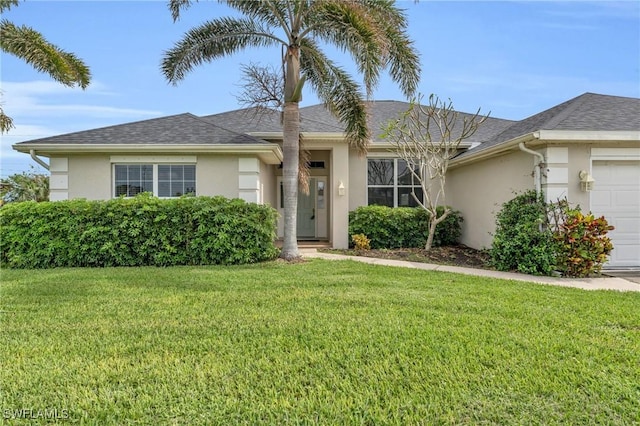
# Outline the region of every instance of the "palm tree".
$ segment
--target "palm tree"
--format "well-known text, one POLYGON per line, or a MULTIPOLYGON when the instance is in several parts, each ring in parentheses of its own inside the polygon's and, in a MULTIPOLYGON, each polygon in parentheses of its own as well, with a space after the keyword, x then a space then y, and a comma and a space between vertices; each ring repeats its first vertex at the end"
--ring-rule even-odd
MULTIPOLYGON (((409 98, 415 92, 419 79, 419 59, 406 32, 407 22, 404 13, 390 0, 223 0, 226 4, 245 15, 237 18, 225 17, 209 20, 187 32, 171 49, 165 52, 162 62, 162 72, 168 81, 176 85, 187 73, 200 64, 233 54, 247 48, 281 47, 284 76, 283 134, 284 238, 281 256, 286 259, 299 257, 296 234, 300 127, 299 103, 304 82, 308 82, 326 107, 345 125, 347 142, 362 152, 366 151, 370 139, 365 102, 360 85, 343 69, 326 56, 319 43, 332 44, 350 54, 363 77, 367 98, 377 85, 381 71, 388 68, 391 77, 409 98)), ((192 0, 170 0, 169 5, 174 21, 180 18, 180 11, 192 5, 192 0)))
MULTIPOLYGON (((73 54, 65 51, 47 41, 42 34, 27 26, 17 26, 3 18, 0 22, 0 49, 6 53, 11 54, 23 60, 37 70, 48 74, 55 80, 66 86, 72 87, 77 85, 84 89, 90 84, 90 72, 88 67, 78 58, 73 54)), ((6 115, 0 106, 0 133, 6 132, 13 127, 12 119, 6 115)), ((19 0, 0 0, 0 14, 19 3, 19 0)))

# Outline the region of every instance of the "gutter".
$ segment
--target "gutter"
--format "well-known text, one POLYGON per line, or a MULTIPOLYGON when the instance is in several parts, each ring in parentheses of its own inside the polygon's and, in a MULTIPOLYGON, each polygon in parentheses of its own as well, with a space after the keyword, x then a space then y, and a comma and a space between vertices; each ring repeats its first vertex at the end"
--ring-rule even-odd
POLYGON ((541 170, 544 165, 545 160, 543 155, 538 152, 532 150, 527 148, 526 147, 524 142, 520 142, 518 146, 520 150, 526 153, 536 156, 539 160, 535 163, 534 168, 534 177, 536 194, 539 196, 541 193, 541 180, 542 174, 541 170))
POLYGON ((47 170, 50 170, 50 168, 48 164, 38 157, 37 157, 36 153, 34 149, 31 149, 29 152, 32 159, 47 170))

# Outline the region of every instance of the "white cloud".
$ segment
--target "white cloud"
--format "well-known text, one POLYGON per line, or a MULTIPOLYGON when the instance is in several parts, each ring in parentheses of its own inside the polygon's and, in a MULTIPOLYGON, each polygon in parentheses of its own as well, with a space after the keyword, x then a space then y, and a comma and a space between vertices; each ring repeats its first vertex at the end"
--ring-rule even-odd
POLYGON ((105 97, 112 97, 117 94, 99 82, 94 82, 86 91, 76 88, 70 88, 52 81, 37 80, 26 82, 3 82, 1 87, 2 93, 2 102, 5 113, 12 117, 15 121, 30 122, 36 119, 40 121, 47 117, 94 117, 120 117, 124 119, 148 117, 161 115, 162 111, 145 109, 124 108, 113 105, 113 98, 109 99, 110 106, 106 104, 105 97), (88 104, 80 103, 76 101, 79 96, 92 102, 88 104))
POLYGON ((53 129, 41 126, 33 125, 18 125, 7 133, 0 136, 0 172, 2 176, 6 176, 24 171, 28 171, 31 166, 37 165, 28 154, 18 152, 12 149, 12 145, 21 141, 40 138, 62 133, 66 132, 59 129, 53 129))

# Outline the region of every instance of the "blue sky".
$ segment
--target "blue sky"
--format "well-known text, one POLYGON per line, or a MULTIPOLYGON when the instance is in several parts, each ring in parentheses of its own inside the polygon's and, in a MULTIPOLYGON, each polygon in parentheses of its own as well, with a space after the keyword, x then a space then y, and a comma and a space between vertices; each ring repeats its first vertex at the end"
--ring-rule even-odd
MULTIPOLYGON (((423 69, 420 91, 425 94, 436 93, 442 98, 450 98, 457 110, 472 112, 479 108, 498 118, 521 119, 586 92, 635 97, 640 97, 640 1, 579 2, 575 1, 494 2, 427 1, 398 3, 409 15, 409 30, 420 54, 423 69)), ((11 144, 21 141, 185 112, 204 115, 240 108, 236 97, 240 92, 239 64, 278 64, 280 50, 253 50, 199 67, 177 86, 169 85, 160 73, 160 63, 163 51, 169 49, 185 31, 207 19, 232 14, 228 8, 215 2, 200 2, 184 12, 180 21, 174 24, 164 1, 45 1, 28 0, 2 15, 16 24, 31 26, 44 34, 49 41, 76 54, 88 64, 92 72, 92 85, 86 90, 65 88, 11 56, 2 53, 0 66, 3 109, 14 119, 16 127, 0 138, 1 176, 28 170, 33 163, 29 156, 12 151, 11 144)), ((383 79, 374 95, 376 100, 403 99, 401 93, 389 79, 383 79)), ((302 106, 318 103, 312 93, 305 93, 302 106)), ((340 62, 349 69, 354 69, 348 58, 334 51, 340 62)))

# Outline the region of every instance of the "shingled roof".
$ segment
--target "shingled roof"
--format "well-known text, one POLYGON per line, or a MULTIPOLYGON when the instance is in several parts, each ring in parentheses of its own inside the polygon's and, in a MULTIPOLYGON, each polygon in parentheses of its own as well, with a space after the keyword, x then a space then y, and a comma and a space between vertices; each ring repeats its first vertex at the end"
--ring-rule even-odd
MULTIPOLYGON (((234 130, 246 133, 282 133, 281 113, 277 111, 261 108, 246 108, 202 117, 202 119, 214 124, 224 127, 236 129, 234 130)), ((328 112, 320 117, 313 113, 307 113, 307 108, 300 108, 300 127, 302 132, 313 133, 342 132, 343 128, 338 121, 333 118, 328 112)))
POLYGON ((491 138, 487 138, 482 144, 473 149, 460 154, 458 158, 465 157, 530 133, 543 130, 592 131, 640 131, 640 99, 634 98, 586 93, 520 121, 515 122, 503 131, 491 138))
POLYGON ((28 144, 52 144, 107 145, 111 144, 126 145, 148 144, 187 145, 198 145, 209 144, 213 145, 226 144, 267 144, 268 142, 245 134, 223 128, 194 115, 189 113, 175 115, 123 124, 21 142, 15 145, 28 144))
MULTIPOLYGON (((234 129, 245 133, 282 132, 282 125, 280 119, 280 113, 276 111, 253 108, 248 108, 202 117, 203 119, 220 126, 234 129)), ((342 133, 346 128, 321 104, 300 108, 301 131, 309 133, 342 133)), ((372 130, 372 137, 374 142, 381 142, 382 129, 388 121, 399 116, 409 108, 410 103, 397 101, 369 101, 370 126, 372 130)), ((494 118, 490 118, 480 127, 473 140, 481 141, 497 134, 513 123, 514 121, 494 118)), ((473 114, 459 113, 464 117, 471 117, 473 114)))
MULTIPOLYGON (((33 144, 42 145, 237 145, 269 144, 264 140, 250 135, 250 133, 282 133, 281 114, 275 111, 247 108, 201 117, 187 113, 112 126, 27 141, 16 144, 17 149, 33 144)), ((586 93, 521 121, 488 118, 469 142, 482 142, 479 146, 460 154, 458 159, 507 142, 520 136, 543 130, 596 131, 640 131, 640 99, 586 93)), ((322 104, 300 108, 302 133, 344 133, 344 127, 322 104)), ((409 103, 396 101, 369 101, 369 110, 373 142, 381 142, 381 130, 388 120, 397 117, 409 107, 409 103)), ((464 117, 471 117, 466 113, 459 113, 464 117)))

